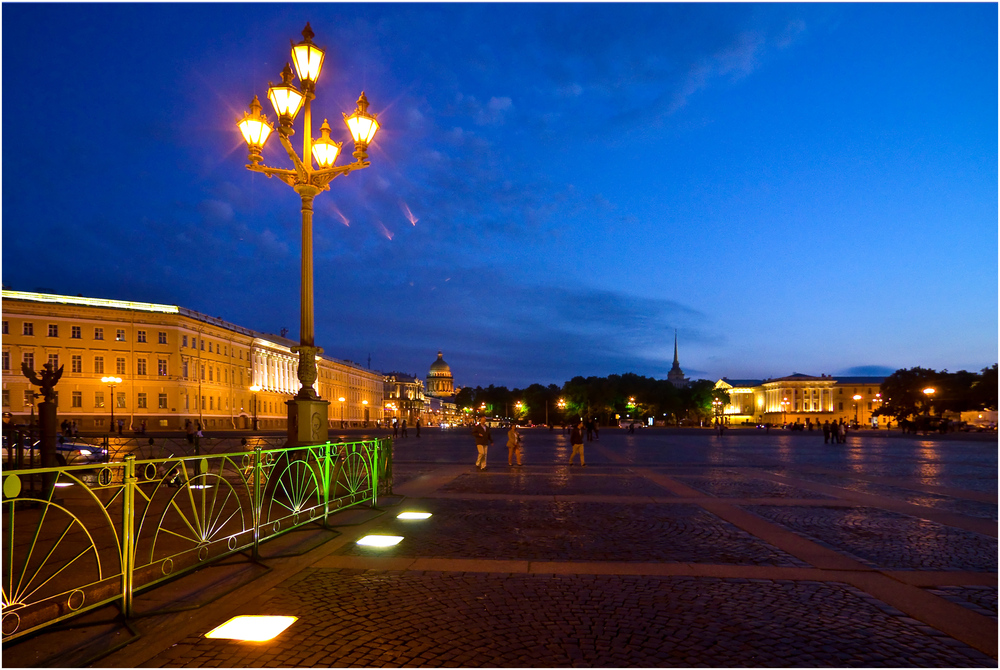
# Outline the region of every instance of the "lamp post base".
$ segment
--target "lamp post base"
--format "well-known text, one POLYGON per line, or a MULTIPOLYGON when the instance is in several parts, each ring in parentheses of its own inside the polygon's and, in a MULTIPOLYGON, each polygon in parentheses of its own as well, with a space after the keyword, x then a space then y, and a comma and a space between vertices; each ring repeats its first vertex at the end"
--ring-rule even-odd
POLYGON ((326 443, 329 439, 328 418, 329 402, 324 400, 293 399, 286 402, 288 408, 287 439, 286 446, 302 446, 326 443))

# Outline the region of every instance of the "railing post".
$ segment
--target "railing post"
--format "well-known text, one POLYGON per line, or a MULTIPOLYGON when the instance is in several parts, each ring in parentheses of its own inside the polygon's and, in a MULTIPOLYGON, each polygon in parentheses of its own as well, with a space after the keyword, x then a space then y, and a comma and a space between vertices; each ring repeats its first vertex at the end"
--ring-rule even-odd
POLYGON ((372 506, 376 508, 378 499, 378 493, 379 471, 381 464, 379 456, 379 440, 376 438, 373 443, 373 456, 372 461, 374 466, 372 469, 372 487, 373 493, 372 506))
POLYGON ((328 440, 324 446, 323 469, 324 495, 324 513, 323 526, 327 527, 327 521, 330 511, 330 501, 333 485, 333 478, 330 451, 331 453, 331 442, 328 440))
POLYGON ((255 561, 259 560, 259 546, 260 534, 261 512, 263 504, 261 499, 262 495, 261 483, 262 471, 262 449, 259 444, 255 446, 254 467, 254 487, 253 498, 254 506, 253 510, 254 514, 253 540, 252 559, 255 561))
POLYGON ((123 526, 121 551, 122 555, 122 592, 123 601, 122 608, 124 616, 129 619, 133 613, 134 556, 135 552, 134 530, 135 514, 135 489, 137 481, 135 474, 135 455, 128 455, 125 460, 123 502, 123 526))

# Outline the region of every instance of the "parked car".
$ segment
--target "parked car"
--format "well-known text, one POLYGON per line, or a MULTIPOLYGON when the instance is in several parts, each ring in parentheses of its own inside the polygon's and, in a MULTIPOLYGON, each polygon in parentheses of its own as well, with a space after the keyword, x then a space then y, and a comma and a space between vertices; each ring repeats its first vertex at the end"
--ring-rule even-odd
MULTIPOLYGON (((97 445, 67 441, 57 441, 56 448, 56 459, 58 465, 78 465, 88 463, 100 463, 105 461, 107 456, 107 450, 97 445)), ((41 455, 39 447, 40 441, 36 440, 29 448, 25 448, 24 458, 27 463, 33 456, 35 464, 40 467, 41 455)), ((3 445, 2 456, 4 463, 8 458, 8 447, 6 438, 3 445)))

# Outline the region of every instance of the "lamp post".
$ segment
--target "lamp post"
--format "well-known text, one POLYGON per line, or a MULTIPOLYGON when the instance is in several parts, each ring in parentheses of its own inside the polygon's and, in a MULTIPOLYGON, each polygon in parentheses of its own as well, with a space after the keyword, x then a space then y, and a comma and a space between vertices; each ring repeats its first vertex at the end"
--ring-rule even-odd
POLYGON ((858 416, 860 402, 863 398, 860 394, 856 394, 851 398, 854 400, 855 416, 855 428, 859 428, 859 414, 858 416))
POLYGON ((365 413, 364 420, 363 418, 364 424, 363 424, 367 429, 368 419, 367 410, 368 400, 362 400, 362 404, 364 407, 365 413))
POLYGON ((926 399, 925 411, 925 415, 929 416, 931 405, 936 389, 931 387, 929 387, 922 390, 925 395, 926 399))
POLYGON ((256 432, 258 429, 258 416, 257 403, 258 405, 257 393, 261 390, 261 386, 256 384, 249 387, 249 389, 253 394, 253 430, 256 432))
POLYGON ((115 392, 116 385, 122 382, 121 378, 113 376, 106 376, 101 378, 101 381, 109 386, 110 392, 111 422, 111 430, 113 433, 115 429, 114 418, 115 392))
POLYGON ((782 417, 782 429, 785 425, 785 416, 786 408, 789 403, 787 398, 783 398, 780 404, 782 417))
POLYGON ((341 428, 344 428, 345 425, 344 420, 344 407, 345 397, 338 397, 338 401, 340 405, 341 411, 341 428))
POLYGON ((288 404, 288 444, 325 442, 328 435, 328 402, 321 399, 313 388, 318 376, 316 357, 323 350, 315 346, 314 327, 312 227, 313 201, 318 194, 329 189, 329 182, 337 177, 369 166, 367 149, 379 128, 375 115, 368 112, 369 103, 363 91, 357 102, 357 109, 350 115, 342 115, 355 143, 354 163, 334 166, 342 145, 331 140, 329 123, 324 119, 319 140, 312 137, 311 103, 315 96, 315 86, 323 66, 325 52, 312 42, 313 32, 308 22, 302 33, 303 41, 292 46, 291 56, 301 88, 293 84, 294 75, 289 64, 283 69, 281 85, 269 85, 268 96, 278 117, 279 139, 295 169, 267 167, 263 164, 261 152, 273 127, 264 114, 258 98, 254 95, 249 111, 237 124, 248 146, 250 164, 246 166, 249 170, 277 177, 292 188, 301 198, 302 230, 300 344, 291 350, 299 355, 297 375, 302 387, 288 404), (290 141, 295 117, 300 109, 304 110, 302 158, 297 154, 290 141), (312 167, 314 157, 319 169, 312 167))

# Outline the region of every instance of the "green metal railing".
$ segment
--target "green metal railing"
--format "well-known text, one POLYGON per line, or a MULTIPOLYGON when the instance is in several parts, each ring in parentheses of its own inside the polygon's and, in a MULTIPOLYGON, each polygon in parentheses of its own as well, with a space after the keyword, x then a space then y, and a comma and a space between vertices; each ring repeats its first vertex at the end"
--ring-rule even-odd
POLYGON ((135 593, 234 553, 249 552, 257 561, 259 544, 308 523, 325 523, 330 514, 360 504, 376 505, 378 497, 392 491, 392 442, 386 438, 368 441, 282 448, 257 447, 244 452, 138 460, 132 455, 118 462, 3 472, 3 577, 2 632, 4 643, 101 606, 116 602, 127 619, 133 615, 132 601, 135 593), (27 478, 53 484, 38 498, 22 495, 27 478))

